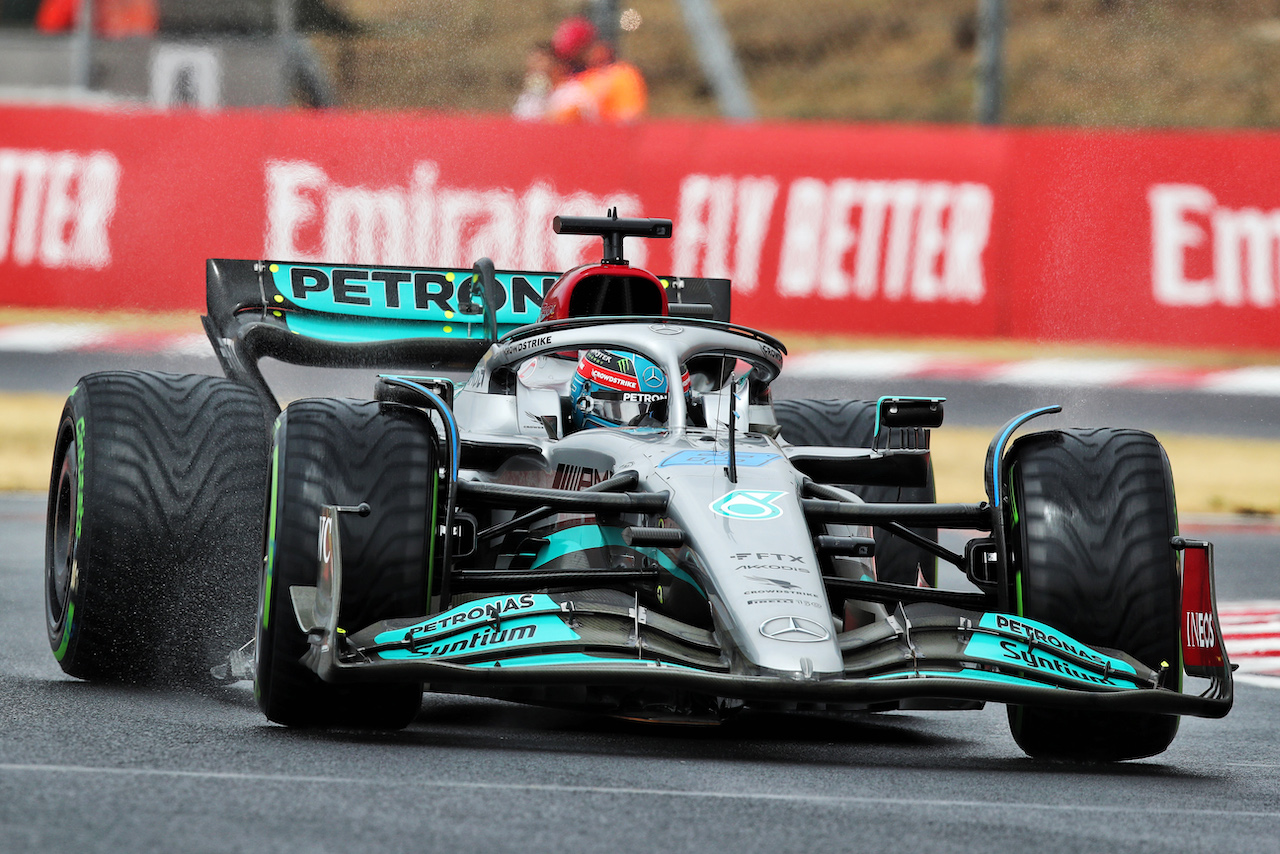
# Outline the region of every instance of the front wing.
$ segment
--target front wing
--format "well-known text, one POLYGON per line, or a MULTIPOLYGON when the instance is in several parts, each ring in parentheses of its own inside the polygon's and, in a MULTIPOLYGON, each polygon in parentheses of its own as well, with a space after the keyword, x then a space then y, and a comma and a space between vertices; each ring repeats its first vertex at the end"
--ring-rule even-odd
POLYGON ((1196 584, 1203 586, 1203 597, 1184 602, 1184 661, 1155 671, 1121 652, 1091 648, 1056 630, 1023 617, 929 603, 899 604, 890 619, 837 635, 844 662, 844 673, 731 672, 729 655, 712 632, 646 609, 632 596, 610 588, 557 594, 521 592, 476 599, 432 617, 386 621, 348 635, 337 627, 337 609, 343 577, 337 507, 324 508, 319 586, 291 588, 295 612, 312 645, 303 662, 328 683, 417 681, 450 685, 623 687, 636 690, 675 691, 743 701, 785 701, 872 706, 910 700, 981 701, 1042 706, 1221 717, 1232 708, 1232 674, 1212 603, 1212 548, 1197 551, 1196 584), (1208 688, 1198 696, 1180 691, 1184 666, 1187 674, 1208 679, 1208 688), (1204 598, 1208 597, 1209 624, 1191 617, 1204 598))

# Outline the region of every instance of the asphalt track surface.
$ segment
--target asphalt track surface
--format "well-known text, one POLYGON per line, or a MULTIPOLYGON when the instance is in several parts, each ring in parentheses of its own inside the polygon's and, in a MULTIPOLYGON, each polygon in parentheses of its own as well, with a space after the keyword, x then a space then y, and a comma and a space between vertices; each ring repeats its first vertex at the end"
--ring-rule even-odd
MULTIPOLYGON (((191 692, 86 684, 63 677, 47 647, 42 620, 43 497, 36 495, 0 496, 0 695, 6 733, 0 741, 0 851, 617 851, 844 851, 883 846, 906 851, 1103 851, 1280 852, 1280 690, 1238 684, 1236 709, 1223 721, 1187 719, 1171 750, 1155 759, 1107 766, 1038 762, 1023 757, 1009 737, 1003 711, 861 715, 836 720, 759 715, 710 729, 651 726, 483 700, 429 695, 417 721, 402 733, 297 732, 265 722, 245 686, 191 692)), ((1275 551, 1276 537, 1216 533, 1223 595, 1280 598, 1277 573, 1258 570, 1275 551)))
MULTIPOLYGON (((42 618, 43 496, 0 495, 0 711, 0 852, 21 851, 662 851, 849 851, 878 846, 908 851, 1131 851, 1280 852, 1280 691, 1237 682, 1237 707, 1222 721, 1186 719, 1170 751, 1152 759, 1109 766, 1030 761, 1013 743, 1000 705, 977 712, 918 712, 828 719, 757 714, 712 729, 653 726, 467 698, 429 695, 415 724, 400 734, 295 732, 265 722, 245 686, 194 692, 85 684, 63 677, 48 649, 42 618)), ((1073 423, 1123 423, 1117 412, 1151 427, 1233 435, 1276 435, 1280 402, 1224 400, 1222 406, 1257 406, 1244 430, 1201 410, 1202 401, 1131 392, 1084 395, 1073 423)), ((1184 532, 1216 541, 1220 600, 1280 599, 1280 537, 1269 531, 1196 529, 1184 532)), ((211 360, 120 357, 3 357, 0 388, 63 391, 88 369, 123 366, 214 372, 211 360)), ((950 421, 986 425, 1040 402, 1053 390, 965 387, 922 389, 951 396, 950 421)), ((862 390, 828 383, 785 389, 786 396, 862 396, 862 390)), ((287 368, 276 376, 280 391, 290 398, 313 390, 302 376, 287 368)), ((343 375, 335 392, 366 395, 366 379, 343 375)))

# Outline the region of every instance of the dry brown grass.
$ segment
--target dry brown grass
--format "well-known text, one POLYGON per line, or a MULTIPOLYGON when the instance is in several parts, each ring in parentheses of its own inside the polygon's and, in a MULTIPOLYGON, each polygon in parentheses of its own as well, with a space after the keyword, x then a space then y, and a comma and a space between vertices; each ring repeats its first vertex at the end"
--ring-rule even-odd
MULTIPOLYGON (((1198 437, 1172 434, 1159 436, 1169 454, 1178 490, 1179 509, 1185 514, 1239 512, 1274 515, 1280 512, 1280 488, 1273 473, 1280 471, 1280 442, 1227 438, 1198 437)), ((0 491, 46 491, 53 445, 64 397, 50 394, 0 394, 0 491)), ((982 464, 992 430, 969 428, 945 428, 934 432, 933 440, 935 468, 939 501, 982 501, 982 464)))
MULTIPOLYGON (((1168 452, 1174 476, 1179 509, 1182 514, 1232 513, 1275 516, 1280 513, 1280 483, 1274 474, 1280 471, 1280 442, 1261 440, 1159 433, 1158 437, 1168 452)), ((966 502, 983 500, 983 467, 986 450, 994 430, 944 427, 933 433, 932 442, 938 500, 945 502, 966 502)))
POLYGON ((190 312, 154 312, 96 311, 69 309, 24 308, 0 306, 0 327, 21 324, 46 323, 69 324, 103 324, 121 332, 200 333, 202 329, 199 313, 190 312))
POLYGON ((7 393, 0 396, 0 491, 44 491, 48 489, 53 448, 60 416, 65 399, 64 395, 7 393))
MULTIPOLYGON (((1206 126, 1280 126, 1280 2, 1269 0, 1009 0, 1006 121, 1029 125, 1206 126)), ((968 122, 973 116, 974 52, 964 37, 971 33, 977 0, 717 0, 762 117, 867 121, 968 122)), ((355 108, 507 111, 520 85, 526 52, 536 41, 548 39, 557 20, 584 7, 582 0, 523 0, 498 4, 490 0, 334 0, 367 26, 360 37, 316 39, 335 75, 344 105, 355 108)), ((715 102, 698 66, 676 0, 623 0, 621 7, 639 10, 645 23, 623 39, 622 51, 647 73, 654 116, 715 116, 715 102)))

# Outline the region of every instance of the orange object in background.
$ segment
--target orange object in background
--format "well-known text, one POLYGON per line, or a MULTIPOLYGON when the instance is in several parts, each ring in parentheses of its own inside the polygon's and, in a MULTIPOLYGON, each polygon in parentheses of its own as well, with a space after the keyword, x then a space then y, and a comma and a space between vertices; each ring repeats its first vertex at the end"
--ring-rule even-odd
POLYGON ((595 97, 600 121, 608 123, 630 123, 643 116, 647 105, 647 89, 643 76, 635 66, 619 59, 602 66, 590 68, 580 75, 581 82, 595 97))
MULTIPOLYGON (((94 29, 97 34, 111 38, 118 38, 154 34, 158 28, 159 17, 156 0, 94 0, 94 29)), ((64 32, 75 28, 82 0, 43 0, 37 12, 36 25, 38 30, 49 33, 64 32)))

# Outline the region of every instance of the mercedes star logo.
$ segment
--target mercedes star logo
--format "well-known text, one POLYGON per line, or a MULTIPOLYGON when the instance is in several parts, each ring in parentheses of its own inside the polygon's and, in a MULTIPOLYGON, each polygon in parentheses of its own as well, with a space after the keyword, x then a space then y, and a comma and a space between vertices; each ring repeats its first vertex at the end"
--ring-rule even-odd
POLYGON ((792 616, 781 616, 772 618, 761 624, 760 631, 763 636, 771 639, 787 641, 812 643, 826 640, 831 637, 830 631, 821 624, 808 619, 792 616))
POLYGON ((650 330, 656 333, 666 335, 680 335, 684 330, 682 326, 666 324, 658 324, 656 323, 649 326, 650 330))

